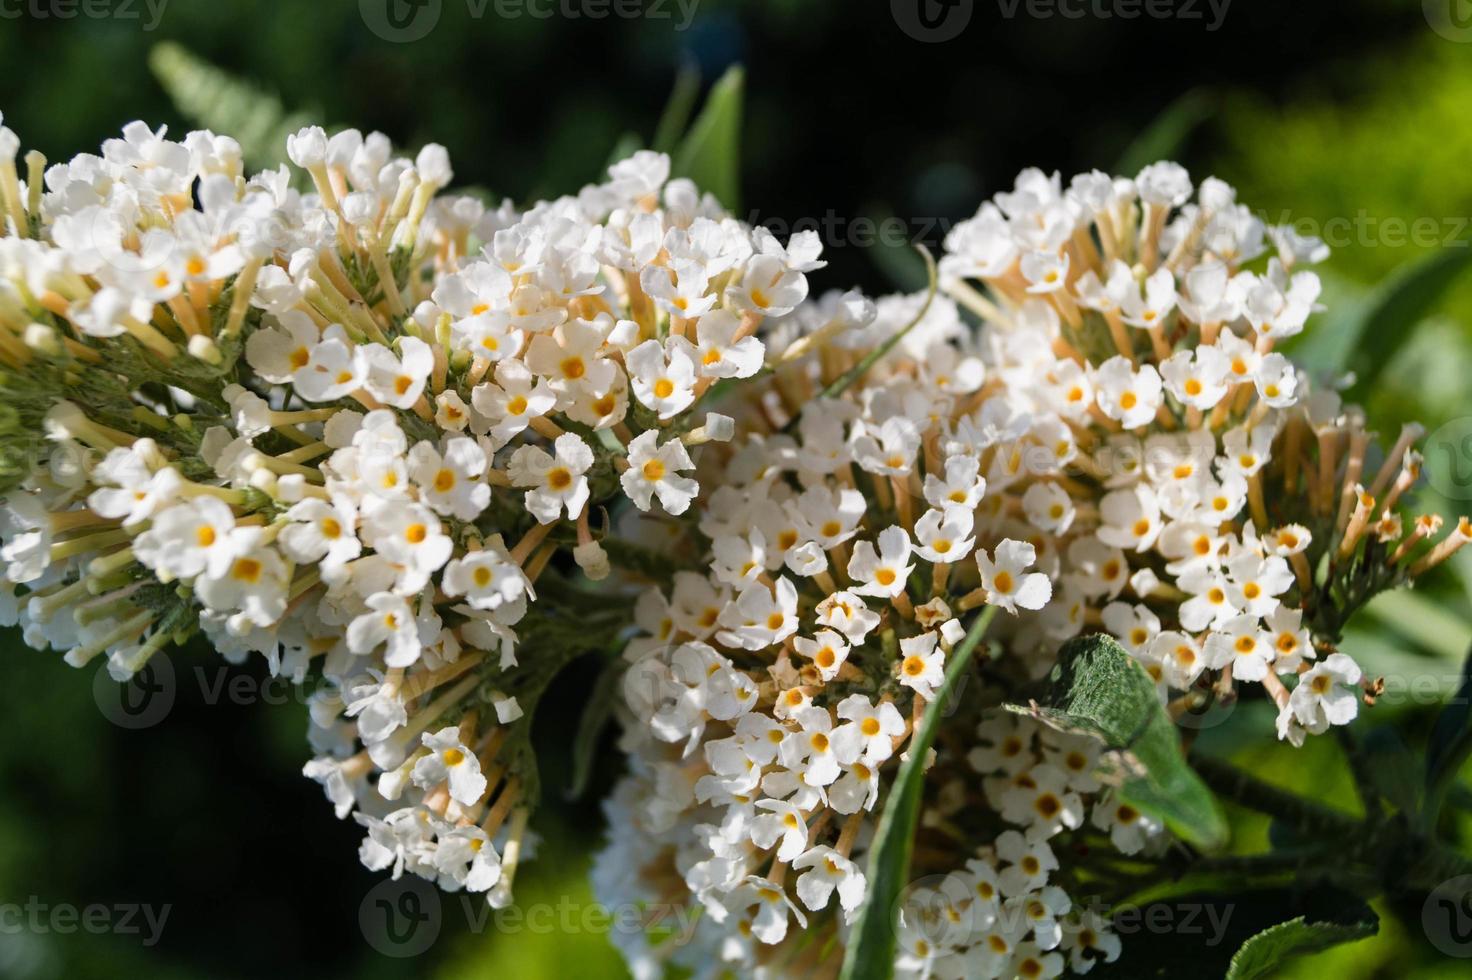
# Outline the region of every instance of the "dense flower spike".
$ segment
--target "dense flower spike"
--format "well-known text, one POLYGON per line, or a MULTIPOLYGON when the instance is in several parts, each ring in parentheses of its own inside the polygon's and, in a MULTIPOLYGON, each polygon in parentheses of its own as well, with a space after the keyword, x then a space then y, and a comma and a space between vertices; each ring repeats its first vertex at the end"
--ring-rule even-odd
POLYGON ((1273 349, 1315 311, 1321 245, 1260 224, 1224 184, 1157 163, 1133 178, 1029 172, 951 233, 938 271, 946 296, 809 295, 821 248, 811 233, 783 242, 735 220, 652 152, 613 165, 606 182, 524 211, 443 193, 453 175, 442 147, 398 157, 383 135, 305 129, 287 142, 291 168, 246 177, 234 140, 199 131, 176 143, 138 122, 91 154, 48 169, 35 153, 18 179, 15 136, 0 126, 4 236, 0 238, 0 551, 5 571, 0 613, 35 645, 128 678, 168 645, 199 633, 233 662, 260 653, 273 674, 313 683, 310 777, 364 828, 363 863, 508 901, 539 790, 529 723, 553 675, 579 655, 613 651, 628 773, 608 803, 611 841, 594 874, 605 899, 702 910, 690 944, 619 935, 637 976, 657 976, 664 962, 796 973, 842 940, 868 893, 864 867, 881 801, 979 606, 1002 610, 960 704, 940 718, 896 968, 917 976, 1053 976, 1120 955, 1106 920, 1074 894, 1076 853, 1157 854, 1170 843, 1164 827, 1122 798, 1096 743, 1005 712, 1000 705, 1048 670, 1062 640, 1107 630, 1143 665, 1175 717, 1248 693, 1278 705, 1277 736, 1294 743, 1352 720, 1373 684, 1336 645, 1345 619, 1371 597, 1434 567, 1472 537, 1472 525, 1401 513, 1421 465, 1409 430, 1381 458, 1360 414, 1273 349))
POLYGON ((1085 972, 1122 948, 1102 917, 1064 889, 1081 881, 1065 853, 1159 854, 1169 842, 1163 826, 1115 793, 1094 742, 1001 711, 999 705, 1049 669, 1061 642, 1084 631, 1109 631, 1143 665, 1173 716, 1199 712, 1257 686, 1279 706, 1278 735, 1295 743, 1356 717, 1363 677, 1335 646, 1344 618, 1376 592, 1406 582, 1462 545, 1467 525, 1428 547, 1436 523, 1402 517, 1395 505, 1420 472, 1409 431, 1371 474, 1363 418, 1272 349, 1304 326, 1319 291, 1314 274, 1294 268, 1323 249, 1259 224, 1220 181, 1208 180, 1195 198, 1184 170, 1161 163, 1130 179, 1084 174, 1070 184, 1032 170, 951 233, 939 270, 949 301, 893 297, 850 326, 833 327, 827 297, 774 324, 804 357, 780 359, 769 386, 737 412, 737 437, 700 471, 699 536, 687 552, 703 568, 649 594, 641 623, 651 635, 626 649, 624 746, 632 771, 608 805, 613 837, 595 875, 608 900, 693 904, 705 912, 694 943, 682 949, 621 936, 636 976, 657 977, 667 959, 698 970, 720 960, 742 972, 817 970, 825 934, 845 942, 870 845, 888 778, 934 694, 968 611, 988 604, 1015 615, 991 633, 993 652, 942 727, 912 873, 917 880, 901 906, 898 972, 912 976, 1035 977, 1085 972), (900 347, 832 397, 850 367, 894 337, 900 347), (1269 240, 1283 243, 1258 273, 1241 267, 1265 254, 1269 240))

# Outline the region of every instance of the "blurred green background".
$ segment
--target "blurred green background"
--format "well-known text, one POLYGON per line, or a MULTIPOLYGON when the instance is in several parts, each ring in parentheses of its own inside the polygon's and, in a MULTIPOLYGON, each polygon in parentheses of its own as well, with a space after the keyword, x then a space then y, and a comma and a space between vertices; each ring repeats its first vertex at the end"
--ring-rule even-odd
MULTIPOLYGON (((595 177, 624 134, 651 135, 678 71, 693 66, 707 83, 732 63, 747 66, 747 109, 741 154, 743 217, 787 228, 803 217, 828 223, 826 286, 895 289, 896 250, 855 245, 853 220, 903 214, 913 235, 935 246, 946 223, 967 216, 1025 165, 1072 172, 1160 151, 1233 182, 1264 218, 1328 236, 1336 251, 1323 272, 1330 309, 1299 353, 1321 371, 1357 363, 1335 326, 1402 266, 1472 238, 1472 30, 1458 29, 1456 1, 1358 0, 1314 5, 1235 0, 1216 26, 1210 6, 1190 5, 1200 18, 1036 17, 1009 3, 974 2, 966 29, 946 43, 923 43, 899 28, 905 2, 789 0, 662 2, 644 18, 567 16, 568 0, 538 6, 553 16, 502 16, 521 5, 429 0, 439 19, 422 39, 396 44, 369 29, 386 0, 176 0, 112 4, 112 17, 90 17, 66 0, 0 2, 0 104, 8 126, 54 161, 89 150, 134 118, 190 129, 148 68, 149 50, 169 40, 277 95, 287 110, 324 123, 382 129, 403 147, 434 139, 450 148, 458 180, 519 200, 572 191, 595 177)), ((100 714, 92 682, 5 633, 0 646, 0 905, 171 907, 159 943, 146 947, 140 934, 0 928, 0 977, 543 977, 623 975, 618 957, 597 929, 504 931, 465 916, 458 898, 444 900, 437 941, 415 958, 384 957, 365 940, 358 914, 379 879, 356 864, 357 826, 337 821, 315 785, 303 779, 305 707, 250 669, 224 668, 204 650, 175 653, 176 693, 164 723, 130 731, 100 714)), ((1364 719, 1360 733, 1393 728, 1415 752, 1441 702, 1454 690, 1472 631, 1469 594, 1453 567, 1413 595, 1395 595, 1371 609, 1344 648, 1399 689, 1364 719)), ((1383 434, 1416 417, 1432 431, 1472 413, 1472 276, 1376 339, 1375 381, 1361 392, 1383 434)), ((548 762, 540 855, 517 881, 521 903, 586 903, 588 858, 601 833, 596 804, 564 801, 566 734, 592 681, 592 667, 564 678, 536 721, 548 762)), ((1322 738, 1298 754, 1266 741, 1271 722, 1246 705, 1202 743, 1352 811, 1359 806, 1337 746, 1322 738)), ((1293 976, 1384 977, 1467 976, 1466 962, 1442 958, 1423 941, 1414 909, 1384 916, 1381 935, 1293 966, 1293 976)), ((1265 822, 1238 812, 1235 849, 1265 847, 1265 822)), ((1457 494, 1456 455, 1431 454, 1432 486, 1457 494)), ((613 784, 618 757, 605 745, 589 800, 613 784)), ((1425 506, 1453 516, 1466 503, 1430 491, 1425 506)))

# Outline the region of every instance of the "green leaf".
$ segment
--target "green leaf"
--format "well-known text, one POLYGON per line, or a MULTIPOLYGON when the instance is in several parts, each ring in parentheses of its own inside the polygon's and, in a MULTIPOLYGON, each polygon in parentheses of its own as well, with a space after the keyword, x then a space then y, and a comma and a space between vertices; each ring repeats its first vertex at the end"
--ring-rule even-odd
POLYGON ((1150 164, 1177 156, 1192 132, 1214 112, 1214 99, 1206 90, 1188 90, 1172 102, 1122 153, 1116 165, 1115 173, 1131 177, 1150 164))
POLYGON ((690 178, 704 191, 714 194, 726 209, 734 213, 739 209, 740 164, 739 149, 743 113, 744 73, 740 66, 732 66, 713 87, 701 112, 673 155, 672 176, 690 178))
POLYGON ((1428 652, 1455 663, 1461 659, 1472 637, 1472 624, 1449 608, 1449 603, 1433 599, 1421 592, 1409 589, 1395 589, 1381 594, 1364 607, 1371 618, 1428 652))
POLYGON ((1120 795, 1138 809, 1162 820, 1174 834, 1200 847, 1213 850, 1227 841, 1228 827, 1212 793, 1186 762, 1175 727, 1159 702, 1155 686, 1140 664, 1112 638, 1102 634, 1076 638, 1063 645, 1043 696, 1029 706, 1007 705, 1010 710, 1032 715, 1057 728, 1093 734, 1116 753, 1125 776, 1120 795))
POLYGON ((906 748, 906 756, 890 788, 881 813, 867 868, 868 894, 850 934, 840 976, 842 980, 886 980, 892 975, 896 942, 895 918, 901 893, 908 883, 909 868, 924 782, 926 757, 933 743, 940 719, 944 717, 960 678, 968 671, 973 655, 996 612, 996 606, 984 608, 973 621, 964 640, 948 655, 944 682, 906 748))
POLYGON ((1120 905, 1107 910, 1123 943, 1122 957, 1112 963, 1101 963, 1088 974, 1090 980, 1172 980, 1185 976, 1206 978, 1229 977, 1239 980, 1266 975, 1258 972, 1264 952, 1276 957, 1274 968, 1289 958, 1374 934, 1379 926, 1374 912, 1355 895, 1321 886, 1302 892, 1285 888, 1265 888, 1239 891, 1195 892, 1161 898, 1142 905, 1120 905))
MULTIPOLYGON (((899 243, 884 235, 879 235, 872 247, 866 250, 873 263, 899 292, 912 293, 926 288, 928 279, 927 267, 921 254, 908 243, 899 243)), ((872 215, 873 227, 883 228, 895 217, 892 211, 884 210, 872 215)))
POLYGON ((1425 791, 1424 824, 1428 830, 1434 828, 1444 800, 1462 765, 1472 751, 1472 650, 1469 650, 1463 667, 1462 682, 1456 693, 1438 715, 1427 743, 1425 777, 1425 791))
POLYGON ((670 96, 656 128, 651 148, 657 152, 673 153, 681 137, 686 131, 699 93, 700 74, 697 67, 691 62, 686 61, 682 66, 676 77, 670 96))
POLYGON ((1346 347, 1351 352, 1349 366, 1357 372, 1356 381, 1346 396, 1349 400, 1361 400, 1374 389, 1376 382, 1395 355, 1472 263, 1472 243, 1459 242, 1433 253, 1418 261, 1404 265, 1371 293, 1367 300, 1350 314, 1340 326, 1346 347))
POLYGON ((1249 938, 1231 959, 1225 980, 1251 980, 1276 975, 1287 961, 1295 957, 1318 952, 1343 943, 1357 941, 1378 933, 1378 918, 1372 909, 1362 901, 1346 895, 1342 903, 1333 908, 1299 916, 1271 927, 1249 938))
POLYGON ((239 142, 247 164, 253 169, 274 167, 287 161, 285 146, 286 137, 303 127, 318 122, 317 113, 304 111, 288 112, 277 97, 199 58, 175 42, 163 42, 154 46, 149 53, 149 66, 180 113, 200 127, 231 136, 239 142))
POLYGON ((1405 814, 1415 814, 1420 810, 1421 785, 1415 773, 1418 768, 1417 757, 1405 743, 1397 731, 1389 725, 1381 725, 1368 732, 1363 739, 1359 750, 1364 756, 1364 769, 1368 773, 1376 791, 1405 814))

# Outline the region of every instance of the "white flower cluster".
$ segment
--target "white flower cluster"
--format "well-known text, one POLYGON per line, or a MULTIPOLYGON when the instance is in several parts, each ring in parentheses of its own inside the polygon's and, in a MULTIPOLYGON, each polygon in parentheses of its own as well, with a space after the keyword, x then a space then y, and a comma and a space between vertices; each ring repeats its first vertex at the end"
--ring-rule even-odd
POLYGON ((925 840, 937 845, 919 868, 942 883, 918 890, 918 910, 902 915, 901 973, 950 977, 1048 977, 1118 956, 1118 939, 1048 876, 1059 863, 1046 842, 1057 834, 1132 854, 1162 842, 1163 828, 1100 782, 1089 742, 1014 720, 994 706, 1050 670, 1061 643, 1087 630, 1107 630, 1144 666, 1173 717, 1237 697, 1246 684, 1260 685, 1279 707, 1278 736, 1294 742, 1356 717, 1362 676, 1351 658, 1334 650, 1336 595, 1357 603, 1442 561, 1469 538, 1468 521, 1427 549, 1440 521, 1422 517, 1408 533, 1395 506, 1420 473, 1411 429, 1371 473, 1363 419, 1271 348, 1304 327, 1319 291, 1317 276, 1295 267, 1324 257, 1322 245, 1263 225, 1217 179, 1194 188, 1180 166, 1158 163, 1131 180, 1081 174, 1065 192, 1058 177, 1031 171, 951 233, 940 269, 946 292, 983 324, 968 330, 956 305, 912 296, 880 300, 874 322, 827 337, 826 350, 777 372, 773 395, 737 419, 738 436, 709 475, 692 570, 645 596, 636 617, 647 634, 626 650, 624 747, 633 773, 609 806, 613 835, 596 877, 610 900, 697 904, 704 913, 696 943, 675 951, 633 936, 624 947, 639 976, 658 976, 663 960, 798 972, 829 935, 842 943, 863 893, 861 864, 892 767, 943 679, 947 656, 966 631, 958 617, 983 604, 1013 613, 959 713, 947 717, 927 783, 925 840), (842 383, 859 357, 893 339, 899 346, 850 387, 842 383), (1277 247, 1258 272, 1246 268, 1271 242, 1277 247))
POLYGON ((704 972, 818 969, 869 896, 863 865, 888 788, 920 722, 940 710, 913 873, 928 877, 902 911, 899 969, 915 976, 1053 976, 1120 955, 1106 920, 1070 894, 1072 846, 1151 855, 1167 836, 1098 770, 1098 745, 1004 713, 1072 636, 1106 629, 1144 665, 1174 717, 1246 694, 1277 703, 1279 736, 1294 742, 1351 720, 1375 687, 1335 645, 1344 619, 1371 596, 1434 567, 1472 537, 1472 525, 1402 517, 1397 505, 1420 474, 1412 429, 1379 462, 1362 417, 1272 349, 1314 312, 1323 245, 1259 223, 1225 185, 1158 163, 1132 179, 1028 173, 950 234, 938 274, 947 296, 809 295, 807 275, 823 266, 816 234, 786 241, 732 219, 657 153, 641 152, 611 167, 606 182, 523 211, 442 193, 453 175, 442 147, 398 157, 383 135, 304 129, 287 142, 293 168, 246 176, 235 141, 202 131, 177 142, 136 123, 92 154, 49 168, 0 125, 0 560, 0 617, 79 668, 100 659, 121 679, 197 632, 234 662, 259 653, 272 673, 313 683, 310 777, 365 828, 364 864, 508 900, 539 790, 529 720, 555 674, 580 654, 622 649, 620 703, 629 773, 609 801, 611 843, 595 874, 605 898, 702 910, 692 945, 620 936, 641 977, 671 958, 704 972), (987 631, 957 705, 937 701, 953 650, 987 631))
POLYGON ((78 668, 103 655, 116 678, 130 677, 166 644, 199 628, 228 657, 264 654, 273 673, 303 681, 315 668, 329 685, 313 697, 313 743, 322 754, 306 766, 344 816, 359 808, 365 862, 508 898, 500 849, 517 850, 531 793, 515 750, 526 734, 514 724, 562 662, 521 664, 518 629, 535 597, 535 582, 565 545, 590 580, 611 569, 590 517, 619 496, 641 510, 682 514, 698 491, 688 447, 732 435, 729 418, 689 410, 717 381, 752 377, 767 359, 757 326, 804 301, 819 249, 812 234, 786 243, 733 220, 688 180, 671 180, 668 157, 644 151, 611 167, 608 182, 522 212, 437 194, 452 178, 445 150, 431 144, 412 159, 396 156, 383 135, 303 129, 287 145, 312 190, 300 191, 287 167, 246 178, 234 140, 199 131, 176 143, 138 122, 91 154, 45 170, 33 154, 26 183, 15 178, 15 136, 4 129, 0 156, 9 234, 0 241, 0 347, 16 409, 14 441, 41 432, 40 466, 14 474, 3 517, 5 596, 30 645, 58 649, 78 668))

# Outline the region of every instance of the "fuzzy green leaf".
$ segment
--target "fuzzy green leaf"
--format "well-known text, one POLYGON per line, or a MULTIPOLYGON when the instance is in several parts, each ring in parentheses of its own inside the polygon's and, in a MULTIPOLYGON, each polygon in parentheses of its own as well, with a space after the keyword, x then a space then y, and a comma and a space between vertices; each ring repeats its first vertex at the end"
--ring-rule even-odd
POLYGON ((1107 911, 1124 944, 1121 957, 1113 963, 1100 963, 1088 975, 1091 980, 1172 980, 1184 976, 1207 978, 1226 977, 1238 980, 1269 975, 1287 959, 1374 934, 1379 925, 1375 914, 1360 898, 1336 888, 1314 887, 1304 891, 1283 888, 1217 892, 1195 891, 1155 899, 1144 905, 1117 905, 1107 911), (1261 973, 1264 953, 1276 958, 1268 960, 1269 973, 1261 973))
POLYGON ((907 757, 901 765, 885 800, 867 866, 868 894, 850 934, 840 976, 842 980, 886 980, 892 975, 896 943, 896 915, 901 894, 908 883, 909 870, 925 777, 925 761, 958 682, 970 667, 971 659, 997 609, 988 606, 975 617, 964 640, 948 655, 944 682, 906 748, 907 757))
POLYGON ((1326 913, 1304 914, 1271 927, 1249 938, 1231 959, 1225 980, 1253 980, 1276 975, 1290 959, 1375 935, 1378 931, 1378 918, 1372 909, 1362 901, 1345 894, 1342 904, 1326 913))
POLYGON ((1089 733, 1103 740, 1114 753, 1125 774, 1120 795, 1138 809, 1164 821, 1172 833, 1202 848, 1213 849, 1226 842, 1228 827, 1213 795, 1186 762, 1175 728, 1159 702, 1155 687, 1141 665, 1112 638, 1102 634, 1076 638, 1063 645, 1044 694, 1030 706, 1008 705, 1011 710, 1032 715, 1059 729, 1089 733))

